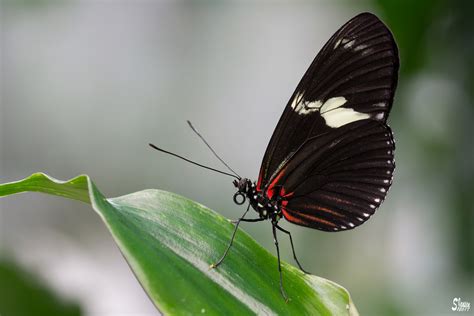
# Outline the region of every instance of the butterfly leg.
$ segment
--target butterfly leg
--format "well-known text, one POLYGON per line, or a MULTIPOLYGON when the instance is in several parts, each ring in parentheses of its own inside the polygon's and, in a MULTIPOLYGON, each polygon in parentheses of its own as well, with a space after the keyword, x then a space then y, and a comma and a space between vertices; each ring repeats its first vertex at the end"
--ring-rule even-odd
POLYGON ((239 218, 235 224, 235 227, 230 241, 227 248, 222 256, 217 262, 210 265, 210 268, 215 268, 219 266, 222 263, 226 256, 233 243, 238 227, 240 223, 244 218, 250 209, 250 203, 242 216, 243 217, 239 218))
POLYGON ((243 222, 258 222, 266 220, 264 218, 248 219, 241 218, 237 220, 232 220, 231 223, 236 224, 238 224, 236 223, 240 221, 243 222))
POLYGON ((288 302, 288 297, 285 292, 283 287, 282 274, 280 257, 279 248, 276 231, 275 226, 276 228, 276 223, 272 223, 272 227, 274 240, 275 245, 277 250, 278 266, 280 281, 280 291, 282 295, 286 302, 288 302))
POLYGON ((275 223, 275 227, 279 230, 287 234, 288 234, 289 237, 292 250, 293 256, 301 271, 302 271, 307 274, 311 274, 308 272, 304 269, 303 268, 299 262, 295 252, 294 246, 291 234, 290 232, 282 228, 276 224, 275 223))

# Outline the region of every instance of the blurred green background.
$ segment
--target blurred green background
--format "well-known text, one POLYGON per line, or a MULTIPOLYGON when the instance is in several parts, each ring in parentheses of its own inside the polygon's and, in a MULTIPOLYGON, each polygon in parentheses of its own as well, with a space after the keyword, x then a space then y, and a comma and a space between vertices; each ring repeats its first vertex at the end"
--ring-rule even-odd
MULTIPOLYGON (((367 224, 348 232, 329 234, 284 223, 284 227, 292 231, 301 263, 310 271, 345 286, 351 293, 361 315, 450 315, 455 296, 474 304, 474 24, 472 1, 381 1, 245 2, 127 1, 0 1, 0 102, 0 182, 14 181, 41 170, 61 180, 88 173, 107 197, 117 196, 148 188, 158 188, 182 194, 204 204, 232 219, 244 210, 232 203, 233 188, 230 179, 187 164, 150 150, 148 141, 206 164, 220 166, 184 122, 190 119, 226 161, 243 176, 256 178, 266 145, 289 97, 318 50, 340 25, 363 10, 375 13, 390 26, 399 45, 401 58, 400 84, 389 121, 395 133, 397 148, 394 184, 384 205, 367 224)), ((87 205, 38 194, 25 194, 0 200, 0 314, 5 315, 44 314, 44 307, 59 315, 151 315, 157 314, 96 214, 87 205), (15 302, 35 301, 40 305, 31 304, 31 310, 15 309, 15 302)), ((245 224, 243 228, 274 253, 269 223, 245 224)), ((288 242, 282 238, 283 258, 293 263, 288 242)))

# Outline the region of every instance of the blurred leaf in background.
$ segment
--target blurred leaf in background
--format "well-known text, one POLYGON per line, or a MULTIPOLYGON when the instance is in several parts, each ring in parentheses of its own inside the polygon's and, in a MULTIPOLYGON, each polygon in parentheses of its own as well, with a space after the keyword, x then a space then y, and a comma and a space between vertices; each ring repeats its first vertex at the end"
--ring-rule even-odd
POLYGON ((82 315, 80 306, 73 302, 66 301, 59 297, 43 284, 37 277, 20 267, 19 262, 14 262, 9 259, 0 258, 0 315, 11 316, 28 316, 33 315, 64 316, 77 316, 82 315))
MULTIPOLYGON (((427 306, 403 299, 397 311, 391 308, 399 293, 381 300, 373 298, 359 309, 363 312, 368 310, 386 315, 409 315, 415 313, 425 313, 430 309, 437 314, 444 314, 454 293, 461 293, 472 300, 474 277, 474 198, 474 144, 472 138, 474 134, 474 24, 472 17, 474 6, 473 1, 413 1, 373 0, 374 6, 380 10, 381 17, 390 25, 399 46, 401 62, 401 75, 398 95, 392 116, 401 149, 399 153, 403 162, 397 165, 400 169, 413 170, 412 175, 415 184, 408 184, 415 199, 424 190, 428 199, 432 199, 434 206, 421 223, 425 231, 431 232, 438 244, 439 254, 433 254, 431 249, 420 249, 419 239, 407 240, 420 250, 420 256, 427 254, 435 260, 432 264, 442 271, 427 281, 434 286, 424 297, 420 292, 416 300, 430 299, 431 303, 427 306), (363 306, 379 305, 372 310, 363 306), (440 297, 439 302, 433 297, 440 297)), ((417 206, 405 203, 404 209, 408 221, 418 211, 417 206)), ((421 279, 414 279, 412 283, 422 283, 421 279)), ((409 248, 409 244, 399 246, 409 248)))
MULTIPOLYGON (((452 223, 455 237, 453 248, 459 271, 474 282, 474 228, 474 194, 474 148, 472 139, 474 131, 474 20, 471 15, 474 10, 474 2, 465 0, 457 1, 424 0, 415 1, 374 0, 375 4, 380 8, 391 26, 400 47, 402 64, 401 71, 407 81, 402 84, 402 89, 413 83, 415 77, 423 72, 430 72, 452 82, 452 88, 457 91, 452 99, 436 100, 455 114, 455 121, 448 122, 455 125, 456 133, 451 136, 449 146, 443 146, 442 140, 431 138, 426 139, 412 138, 430 154, 432 160, 437 161, 428 172, 436 174, 440 168, 440 164, 448 163, 451 168, 447 178, 439 178, 445 183, 444 188, 448 194, 450 208, 446 210, 446 219, 452 223), (445 158, 440 161, 439 156, 445 158)), ((404 111, 419 104, 402 104, 404 111)), ((401 95, 405 94, 407 90, 401 90, 401 95)), ((437 111, 435 106, 431 111, 437 111)), ((441 121, 434 124, 444 124, 441 121)))
POLYGON ((412 75, 424 67, 427 63, 430 53, 427 41, 433 26, 433 23, 439 16, 442 11, 442 1, 438 0, 403 1, 391 0, 373 0, 375 7, 380 8, 381 14, 385 21, 390 27, 395 36, 400 51, 401 65, 400 69, 402 78, 406 75, 412 75))

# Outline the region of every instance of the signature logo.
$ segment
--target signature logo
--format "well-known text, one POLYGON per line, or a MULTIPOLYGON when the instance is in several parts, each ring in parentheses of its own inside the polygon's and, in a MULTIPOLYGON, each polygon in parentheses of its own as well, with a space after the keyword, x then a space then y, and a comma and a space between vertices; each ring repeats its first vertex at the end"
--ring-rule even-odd
POLYGON ((452 311, 462 312, 466 312, 470 310, 470 302, 464 301, 462 301, 460 297, 454 297, 452 303, 453 301, 453 306, 451 307, 452 311))

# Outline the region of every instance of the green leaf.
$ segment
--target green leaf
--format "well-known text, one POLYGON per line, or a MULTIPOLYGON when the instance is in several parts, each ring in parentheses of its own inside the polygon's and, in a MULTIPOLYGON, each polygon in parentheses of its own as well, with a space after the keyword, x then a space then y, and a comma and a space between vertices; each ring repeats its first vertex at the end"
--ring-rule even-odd
POLYGON ((282 264, 284 285, 290 301, 286 303, 279 292, 279 278, 276 258, 259 245, 243 231, 239 230, 232 248, 222 265, 215 269, 210 269, 209 265, 218 259, 228 244, 234 226, 229 221, 206 207, 176 194, 157 190, 146 190, 115 198, 105 199, 88 176, 83 175, 65 182, 58 181, 38 172, 21 181, 0 185, 0 196, 29 191, 44 192, 90 203, 105 223, 136 276, 158 309, 165 314, 209 314, 213 315, 230 314, 271 314, 358 315, 348 292, 340 286, 328 280, 311 275, 306 275, 296 268, 286 263, 282 264))

